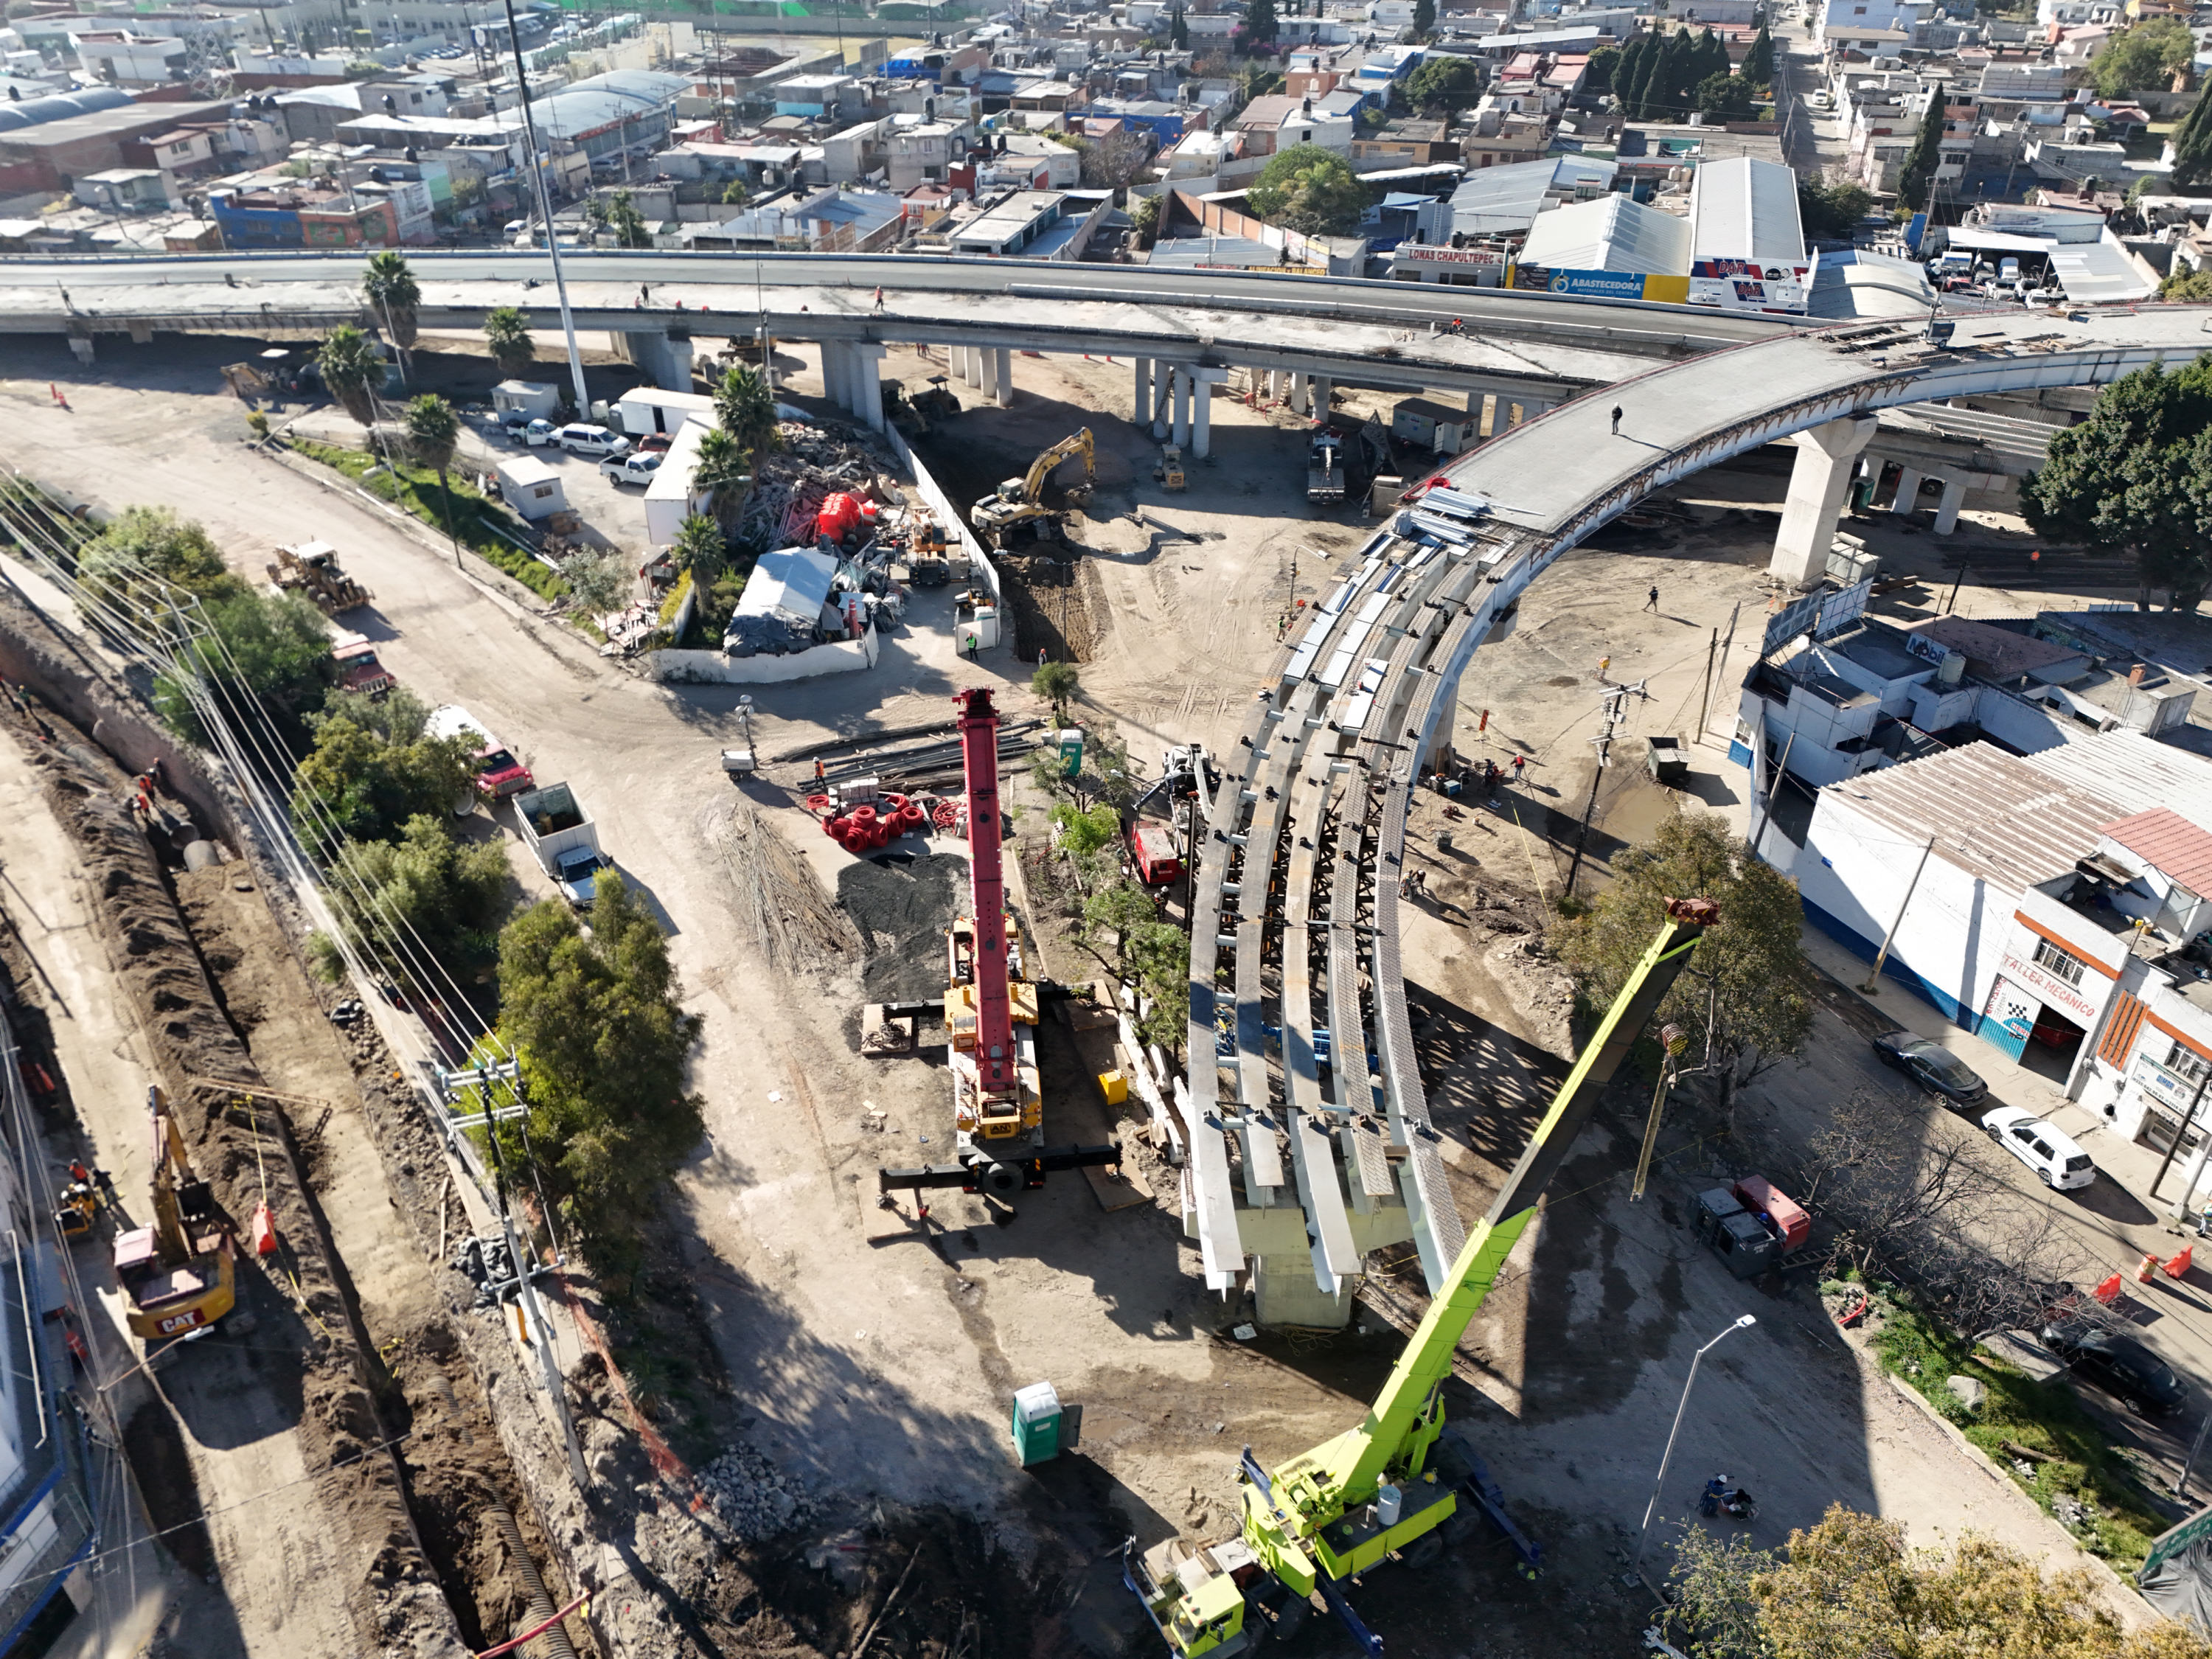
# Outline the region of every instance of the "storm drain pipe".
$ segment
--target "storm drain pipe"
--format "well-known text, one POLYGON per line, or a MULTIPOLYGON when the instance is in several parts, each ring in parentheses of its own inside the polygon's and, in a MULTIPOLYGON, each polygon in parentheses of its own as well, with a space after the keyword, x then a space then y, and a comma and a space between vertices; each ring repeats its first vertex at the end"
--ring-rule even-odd
MULTIPOLYGON (((518 1524, 511 1511, 504 1504, 492 1504, 488 1510, 498 1525, 510 1549, 518 1575, 528 1594, 530 1625, 536 1626, 555 1619, 558 1610, 527 1552, 518 1524)), ((551 1623, 539 1638, 541 1659, 579 1659, 562 1623, 551 1623)))

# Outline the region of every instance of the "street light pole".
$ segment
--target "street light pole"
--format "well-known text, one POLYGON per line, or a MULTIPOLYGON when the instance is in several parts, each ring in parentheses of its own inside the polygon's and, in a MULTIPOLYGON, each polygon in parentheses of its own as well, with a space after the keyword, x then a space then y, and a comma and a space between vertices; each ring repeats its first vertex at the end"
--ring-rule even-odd
POLYGON ((590 405, 544 173, 540 161, 534 119, 527 83, 528 71, 523 55, 512 0, 505 0, 505 8, 518 81, 518 97, 529 167, 544 222, 579 420, 590 418, 590 405))
POLYGON ((1755 1316, 1746 1314, 1696 1351, 1655 1480, 1653 1492, 1648 1504, 1632 1573, 1640 1573, 1650 1528, 1689 1398, 1704 1354, 1735 1331, 1749 1328, 1756 1322, 1755 1316))

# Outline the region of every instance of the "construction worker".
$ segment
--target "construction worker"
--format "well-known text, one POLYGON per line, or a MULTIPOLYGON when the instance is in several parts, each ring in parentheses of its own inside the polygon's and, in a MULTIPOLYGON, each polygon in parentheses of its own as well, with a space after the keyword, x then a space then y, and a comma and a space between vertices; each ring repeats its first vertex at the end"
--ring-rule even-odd
POLYGON ((818 785, 825 780, 825 769, 823 762, 818 756, 814 762, 814 777, 818 785))
POLYGON ((1510 766, 1513 781, 1517 786, 1522 777, 1527 761, 1527 757, 1517 754, 1511 758, 1510 766))

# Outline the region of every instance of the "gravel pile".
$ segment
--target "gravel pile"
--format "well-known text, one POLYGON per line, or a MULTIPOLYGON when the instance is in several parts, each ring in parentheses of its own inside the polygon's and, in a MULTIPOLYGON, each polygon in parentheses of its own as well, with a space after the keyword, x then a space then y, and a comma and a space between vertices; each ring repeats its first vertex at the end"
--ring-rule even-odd
POLYGON ((942 994, 945 982, 945 930, 968 896, 968 860, 955 854, 931 854, 916 856, 903 865, 861 860, 842 867, 838 879, 838 902, 868 942, 870 956, 863 974, 865 1000, 886 1002, 922 1000, 942 994))
POLYGON ((736 1446, 696 1472, 696 1481, 726 1525, 748 1541, 760 1541, 777 1537, 803 1522, 811 1514, 811 1502, 796 1478, 781 1473, 769 1459, 750 1447, 736 1446))

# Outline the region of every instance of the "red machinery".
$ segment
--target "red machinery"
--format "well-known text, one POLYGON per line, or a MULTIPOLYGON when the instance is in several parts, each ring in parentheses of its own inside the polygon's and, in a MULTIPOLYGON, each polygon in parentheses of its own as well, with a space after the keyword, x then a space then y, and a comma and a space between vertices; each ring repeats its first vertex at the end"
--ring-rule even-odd
POLYGON ((1002 858, 1003 818, 999 798, 998 718, 988 687, 957 693, 967 809, 970 884, 969 915, 956 918, 947 933, 948 982, 942 1004, 954 1090, 957 1164, 878 1171, 880 1191, 949 1187, 1006 1195, 1023 1188, 1041 1186, 1048 1170, 1120 1164, 1118 1145, 1044 1149, 1036 1043, 1040 987, 1026 975, 1018 926, 1007 914, 1002 858))

